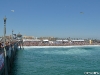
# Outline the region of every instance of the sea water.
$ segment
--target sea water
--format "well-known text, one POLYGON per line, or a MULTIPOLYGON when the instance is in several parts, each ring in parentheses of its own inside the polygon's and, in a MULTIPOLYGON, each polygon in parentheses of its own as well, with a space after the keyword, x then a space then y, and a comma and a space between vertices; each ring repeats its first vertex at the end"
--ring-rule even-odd
POLYGON ((24 50, 19 50, 16 55, 15 60, 13 64, 12 70, 10 75, 100 75, 100 46, 77 46, 75 47, 24 47, 24 50))

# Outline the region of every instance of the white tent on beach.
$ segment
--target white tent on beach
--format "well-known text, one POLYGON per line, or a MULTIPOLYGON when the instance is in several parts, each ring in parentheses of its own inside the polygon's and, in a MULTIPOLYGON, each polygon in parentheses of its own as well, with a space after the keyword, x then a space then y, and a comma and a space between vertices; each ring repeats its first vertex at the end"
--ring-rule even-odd
POLYGON ((64 40, 55 40, 58 42, 62 42, 64 40))
POLYGON ((44 42, 48 42, 50 40, 46 39, 43 39, 44 42))
POLYGON ((68 42, 68 40, 63 40, 64 42, 68 42))
POLYGON ((84 40, 70 40, 73 42, 84 42, 84 40))
POLYGON ((38 39, 23 39, 23 43, 25 41, 31 41, 29 42, 36 41, 42 41, 38 39))

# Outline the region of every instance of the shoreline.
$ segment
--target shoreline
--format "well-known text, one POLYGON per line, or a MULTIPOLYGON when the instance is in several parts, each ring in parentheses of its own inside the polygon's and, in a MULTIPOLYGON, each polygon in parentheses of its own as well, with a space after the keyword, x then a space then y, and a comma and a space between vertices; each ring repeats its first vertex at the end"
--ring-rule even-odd
MULTIPOLYGON (((71 45, 69 46, 21 46, 23 48, 65 48, 78 47, 100 47, 100 45, 71 45)), ((18 47, 19 49, 20 47, 20 46, 18 47)))

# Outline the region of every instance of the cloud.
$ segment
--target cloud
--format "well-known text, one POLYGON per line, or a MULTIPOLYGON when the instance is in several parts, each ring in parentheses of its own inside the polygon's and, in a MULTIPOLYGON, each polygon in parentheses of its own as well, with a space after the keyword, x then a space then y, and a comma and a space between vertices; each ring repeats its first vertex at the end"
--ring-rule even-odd
POLYGON ((14 10, 10 10, 13 12, 14 12, 14 10))

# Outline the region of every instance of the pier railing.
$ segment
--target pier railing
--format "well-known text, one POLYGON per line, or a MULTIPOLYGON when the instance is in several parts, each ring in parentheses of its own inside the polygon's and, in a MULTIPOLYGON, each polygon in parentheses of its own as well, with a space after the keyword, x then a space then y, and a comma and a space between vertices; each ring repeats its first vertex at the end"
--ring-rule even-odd
MULTIPOLYGON (((14 42, 15 43, 5 46, 5 49, 6 49, 6 57, 5 57, 5 55, 4 55, 4 47, 0 48, 0 75, 7 75, 5 74, 5 69, 6 69, 4 61, 5 62, 5 60, 6 60, 6 65, 7 65, 7 72, 10 72, 11 67, 14 59, 14 57, 17 50, 18 50, 18 44, 19 44, 19 42, 14 42), (6 58, 6 59, 5 59, 6 58)), ((8 74, 7 74, 8 75, 8 74)))

